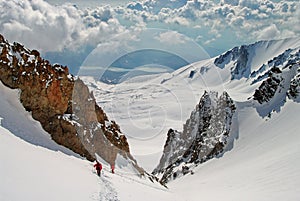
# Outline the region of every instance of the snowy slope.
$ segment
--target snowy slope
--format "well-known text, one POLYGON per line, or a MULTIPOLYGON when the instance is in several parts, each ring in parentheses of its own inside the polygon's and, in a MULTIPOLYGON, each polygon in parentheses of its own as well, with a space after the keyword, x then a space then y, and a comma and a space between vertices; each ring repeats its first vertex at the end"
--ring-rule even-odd
POLYGON ((137 77, 117 85, 108 85, 101 83, 96 83, 90 78, 84 78, 90 87, 95 89, 95 95, 99 103, 103 105, 109 116, 116 120, 127 135, 133 153, 138 159, 140 164, 148 170, 152 170, 159 160, 166 137, 167 132, 169 128, 183 130, 182 126, 205 90, 227 91, 238 107, 230 134, 237 140, 233 140, 233 146, 229 146, 223 157, 213 159, 195 168, 193 174, 182 177, 168 183, 169 189, 181 200, 243 200, 300 200, 299 192, 300 176, 298 169, 300 156, 299 114, 300 110, 299 102, 286 99, 282 106, 280 101, 287 89, 290 78, 296 74, 295 69, 300 68, 296 65, 290 68, 284 68, 296 57, 299 62, 299 39, 286 39, 288 40, 273 41, 256 43, 247 47, 252 56, 248 58, 247 63, 249 70, 248 77, 241 77, 237 79, 232 79, 232 73, 237 61, 233 58, 222 68, 215 66, 215 58, 199 62, 183 68, 169 74, 137 77), (261 105, 252 98, 255 91, 267 77, 258 80, 260 75, 267 73, 272 68, 274 63, 283 71, 282 76, 286 80, 281 92, 277 90, 271 103, 265 103, 261 105), (272 113, 271 118, 262 116, 260 111, 275 103, 280 105, 280 109, 272 113), (251 77, 250 75, 264 65, 267 67, 251 77), (253 83, 254 79, 259 81, 253 83))
POLYGON ((103 176, 99 179, 96 175, 93 169, 93 164, 67 149, 57 144, 50 139, 50 135, 43 130, 38 122, 32 119, 30 113, 26 112, 19 101, 18 96, 18 91, 9 89, 0 83, 0 154, 0 201, 17 201, 22 200, 26 201, 45 200, 57 201, 62 200, 82 201, 95 200, 103 201, 108 200, 130 200, 136 193, 133 189, 139 189, 143 193, 136 195, 141 197, 145 194, 149 195, 154 194, 158 197, 161 196, 173 201, 172 194, 163 187, 156 183, 151 183, 148 179, 139 177, 133 174, 128 174, 128 171, 116 168, 116 174, 112 175, 108 164, 103 163, 103 176))
POLYGON ((220 93, 227 91, 230 96, 234 101, 243 102, 248 100, 263 81, 263 79, 257 79, 262 75, 267 74, 272 65, 271 61, 289 49, 295 49, 287 53, 287 57, 277 59, 282 59, 282 67, 286 64, 295 52, 299 51, 300 43, 300 38, 293 38, 289 39, 272 41, 262 41, 244 47, 248 56, 246 61, 241 61, 240 55, 235 55, 234 48, 225 53, 223 65, 216 66, 215 61, 218 57, 198 62, 169 73, 136 77, 126 81, 117 85, 108 85, 100 82, 96 82, 91 78, 86 77, 82 78, 94 92, 96 98, 98 102, 104 109, 110 118, 114 119, 120 124, 122 131, 126 134, 133 154, 140 164, 148 171, 152 171, 158 163, 162 152, 168 130, 170 128, 177 130, 183 130, 183 124, 187 119, 198 102, 204 91, 216 91, 220 93), (238 59, 249 69, 248 77, 241 77, 238 79, 232 79, 232 74, 237 65, 238 59), (266 68, 260 68, 265 64, 266 68), (252 72, 255 76, 249 76, 252 72), (257 81, 253 84, 254 80, 259 80, 257 81))
POLYGON ((68 200, 77 201, 104 201, 131 200, 135 198, 142 199, 144 195, 148 196, 144 200, 152 200, 152 196, 163 198, 165 200, 176 200, 174 195, 163 187, 156 184, 151 183, 147 180, 141 179, 134 175, 125 175, 117 170, 115 175, 109 174, 109 167, 105 165, 100 179, 92 170, 93 166, 90 162, 72 156, 68 156, 60 152, 53 151, 25 142, 1 126, 0 127, 0 175, 1 179, 0 184, 0 201, 17 201, 21 200, 28 201, 40 200, 63 201, 68 200))
POLYGON ((18 138, 2 127, 0 127, 0 140, 1 144, 0 149, 0 159, 1 157, 0 174, 1 179, 0 186, 0 200, 4 201, 31 200, 93 200, 98 198, 101 189, 99 185, 97 185, 97 178, 87 169, 91 168, 91 164, 77 158, 68 156, 60 152, 54 152, 38 146, 34 146, 18 138))
MULTIPOLYGON (((83 79, 93 90, 98 102, 108 114, 110 118, 117 121, 128 138, 131 150, 138 160, 140 165, 150 171, 157 165, 161 156, 168 129, 172 128, 182 130, 183 124, 189 116, 205 90, 227 91, 236 104, 237 109, 232 126, 231 133, 235 138, 233 147, 229 147, 222 157, 213 159, 194 168, 194 175, 189 174, 168 183, 168 189, 121 169, 116 169, 116 174, 109 173, 109 167, 105 164, 103 177, 98 179, 92 170, 92 164, 78 157, 52 142, 49 137, 21 106, 17 99, 17 92, 7 89, 1 84, 0 111, 1 122, 0 131, 0 201, 23 200, 119 200, 123 201, 140 200, 184 200, 193 201, 204 200, 208 201, 221 200, 226 201, 255 200, 259 201, 280 200, 298 201, 300 197, 300 175, 299 171, 300 163, 300 123, 300 107, 298 102, 287 99, 278 111, 272 113, 271 117, 262 117, 258 111, 259 104, 252 99, 247 100, 262 83, 263 79, 251 85, 258 75, 252 78, 231 79, 231 69, 234 65, 234 59, 223 68, 216 67, 214 58, 209 60, 199 62, 170 73, 137 77, 117 85, 106 85, 87 77, 83 79), (33 131, 35 135, 28 137, 33 131)), ((260 64, 266 64, 274 58, 285 52, 290 43, 286 46, 281 41, 277 41, 265 49, 270 57, 261 58, 260 64)), ((258 69, 254 66, 250 66, 253 72, 258 69)), ((279 91, 272 100, 276 102, 279 91)), ((264 109, 267 103, 260 105, 264 109)))
POLYGON ((24 142, 2 127, 0 127, 0 157, 1 161, 0 170, 1 181, 0 186, 0 199, 4 201, 13 200, 122 200, 184 200, 195 201, 200 199, 209 200, 256 200, 260 201, 267 200, 299 200, 300 174, 298 170, 300 158, 299 146, 300 138, 298 132, 300 128, 298 124, 300 108, 297 104, 290 101, 284 106, 284 110, 267 121, 259 117, 254 109, 248 107, 244 102, 238 105, 239 113, 237 117, 240 123, 235 129, 240 131, 233 150, 227 153, 221 158, 212 160, 199 166, 193 175, 181 178, 169 184, 169 190, 148 183, 125 173, 119 172, 115 175, 108 174, 108 167, 104 167, 104 177, 99 179, 91 172, 92 164, 86 161, 24 142))
POLYGON ((34 120, 29 112, 26 112, 19 100, 19 94, 18 90, 12 90, 6 87, 0 81, 0 90, 1 94, 0 101, 0 116, 2 119, 2 126, 7 129, 13 133, 18 137, 34 145, 44 147, 48 149, 62 152, 68 155, 72 155, 78 157, 80 156, 71 151, 64 147, 59 145, 52 140, 50 135, 45 131, 43 129, 39 122, 34 120))
POLYGON ((299 171, 300 163, 300 151, 299 118, 300 106, 296 103, 289 101, 284 107, 280 114, 274 115, 271 119, 267 121, 259 117, 254 109, 248 107, 244 104, 240 104, 238 117, 239 125, 237 129, 239 137, 231 151, 226 153, 222 158, 212 160, 199 166, 194 175, 187 176, 170 183, 169 187, 180 194, 184 194, 185 200, 200 200, 202 197, 209 201, 216 200, 241 200, 250 201, 254 200, 258 201, 283 200, 295 201, 300 199, 300 175, 299 171), (197 192, 198 198, 191 192, 197 192))
POLYGON ((30 113, 26 112, 19 101, 18 96, 18 91, 9 89, 0 82, 0 89, 1 93, 0 102, 1 106, 0 111, 1 122, 0 129, 0 158, 1 162, 0 167, 0 200, 4 201, 15 200, 93 200, 99 196, 100 187, 93 185, 97 184, 97 180, 91 172, 86 170, 90 168, 91 164, 79 158, 80 157, 64 147, 58 145, 50 139, 50 135, 44 131, 39 123, 31 118, 30 113), (74 194, 74 192, 83 192, 79 194, 74 194))

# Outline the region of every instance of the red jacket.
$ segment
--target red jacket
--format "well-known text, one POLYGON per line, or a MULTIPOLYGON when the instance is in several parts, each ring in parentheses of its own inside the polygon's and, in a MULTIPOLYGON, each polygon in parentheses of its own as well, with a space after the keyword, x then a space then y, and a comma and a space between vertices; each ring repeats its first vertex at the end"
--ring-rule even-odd
POLYGON ((99 163, 97 163, 93 166, 97 169, 102 170, 102 165, 99 163))

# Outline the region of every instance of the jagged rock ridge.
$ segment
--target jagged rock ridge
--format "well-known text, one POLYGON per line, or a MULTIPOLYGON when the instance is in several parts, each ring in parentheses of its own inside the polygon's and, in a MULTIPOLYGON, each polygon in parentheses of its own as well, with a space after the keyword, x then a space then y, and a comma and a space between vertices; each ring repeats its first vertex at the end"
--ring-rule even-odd
POLYGON ((259 87, 255 91, 251 98, 259 103, 257 107, 259 114, 263 117, 268 116, 270 117, 273 112, 279 112, 287 100, 288 99, 292 100, 296 102, 300 102, 300 98, 299 94, 300 90, 299 74, 300 70, 300 48, 293 49, 289 49, 284 52, 278 56, 270 60, 260 68, 260 72, 254 72, 252 77, 254 78, 252 84, 260 83, 259 87))
POLYGON ((231 79, 240 79, 243 77, 247 77, 250 73, 249 62, 251 55, 252 57, 252 53, 253 52, 249 51, 255 44, 251 46, 242 45, 244 46, 242 46, 233 48, 232 50, 225 53, 226 54, 221 55, 215 59, 214 64, 220 68, 224 68, 226 64, 231 63, 229 62, 234 62, 234 64, 232 68, 231 69, 231 79))
POLYGON ((286 40, 261 41, 248 45, 243 45, 232 49, 219 56, 214 59, 214 65, 222 69, 225 68, 230 68, 231 76, 231 80, 246 78, 250 78, 254 79, 254 83, 264 79, 263 74, 271 68, 277 66, 295 63, 295 61, 299 60, 299 56, 298 52, 300 47, 300 42, 299 38, 284 39, 286 40))
POLYGON ((43 59, 38 51, 26 49, 23 45, 17 43, 9 44, 1 34, 0 37, 0 79, 4 84, 10 88, 20 90, 20 100, 26 110, 31 112, 34 119, 40 122, 42 126, 51 136, 54 141, 68 148, 92 161, 95 160, 96 153, 109 163, 113 164, 118 154, 126 158, 143 174, 143 170, 139 168, 130 153, 129 146, 126 138, 121 132, 119 127, 114 121, 110 121, 103 110, 97 105, 92 93, 89 92, 88 88, 80 79, 76 79, 69 73, 68 68, 57 64, 51 65, 49 61, 43 59))
POLYGON ((186 122, 182 132, 171 129, 169 130, 167 139, 161 159, 159 164, 152 174, 159 176, 160 178, 160 182, 164 184, 170 180, 184 174, 191 173, 193 165, 201 163, 222 153, 227 143, 227 140, 229 136, 233 115, 236 109, 235 105, 229 96, 225 91, 219 98, 217 92, 205 92, 195 110, 191 114, 190 118, 186 122))
POLYGON ((300 95, 300 62, 298 62, 298 67, 297 72, 293 78, 292 79, 290 83, 290 86, 287 92, 287 94, 289 98, 295 100, 296 102, 297 98, 299 103, 300 101, 299 99, 300 95))
MULTIPOLYGON (((299 94, 298 89, 299 91, 299 77, 300 49, 295 54, 289 56, 292 56, 288 58, 282 63, 281 57, 276 57, 268 64, 273 63, 269 70, 262 75, 256 78, 263 81, 259 87, 255 92, 253 96, 255 101, 256 100, 261 104, 269 101, 274 97, 276 93, 283 93, 292 99, 296 99, 299 94)), ((254 79, 254 84, 256 81, 254 79)))
POLYGON ((287 39, 279 41, 260 41, 253 44, 236 47, 230 50, 216 58, 215 57, 214 64, 220 68, 230 68, 231 80, 238 80, 243 79, 251 85, 256 85, 258 86, 254 92, 252 97, 248 98, 258 102, 257 110, 261 117, 270 116, 273 111, 279 112, 281 107, 285 104, 286 100, 289 99, 300 103, 299 92, 299 74, 300 52, 300 41, 298 37, 293 39, 287 39))

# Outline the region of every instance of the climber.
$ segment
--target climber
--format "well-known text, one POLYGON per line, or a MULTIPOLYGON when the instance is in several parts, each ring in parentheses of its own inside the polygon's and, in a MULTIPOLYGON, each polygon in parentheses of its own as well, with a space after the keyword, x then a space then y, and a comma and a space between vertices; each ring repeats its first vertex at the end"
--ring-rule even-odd
POLYGON ((96 163, 94 166, 97 172, 97 174, 100 178, 101 174, 102 166, 97 160, 96 163))
POLYGON ((111 164, 111 172, 114 174, 115 165, 113 164, 111 164))

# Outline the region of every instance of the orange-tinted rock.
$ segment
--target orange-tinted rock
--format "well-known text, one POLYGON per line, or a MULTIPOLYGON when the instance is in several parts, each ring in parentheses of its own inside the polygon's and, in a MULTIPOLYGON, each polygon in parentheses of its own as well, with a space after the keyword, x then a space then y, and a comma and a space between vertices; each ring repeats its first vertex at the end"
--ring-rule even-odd
POLYGON ((50 134, 53 140, 62 145, 85 157, 89 160, 93 161, 96 153, 109 163, 113 164, 118 153, 134 161, 129 152, 129 147, 126 137, 122 134, 118 125, 113 121, 109 121, 104 111, 97 105, 92 93, 90 93, 88 87, 79 79, 75 81, 73 76, 70 75, 68 68, 57 64, 51 65, 48 61, 41 58, 40 53, 36 50, 28 50, 18 43, 10 44, 0 34, 0 80, 7 86, 14 89, 20 89, 20 100, 27 111, 31 111, 33 118, 41 123, 42 127, 50 134))

